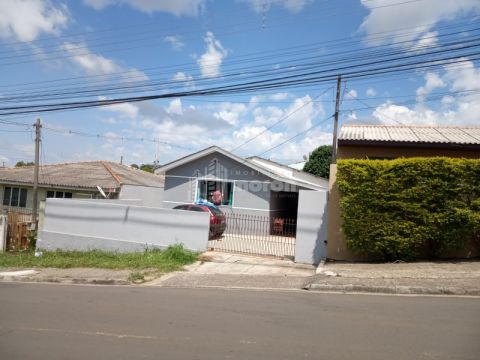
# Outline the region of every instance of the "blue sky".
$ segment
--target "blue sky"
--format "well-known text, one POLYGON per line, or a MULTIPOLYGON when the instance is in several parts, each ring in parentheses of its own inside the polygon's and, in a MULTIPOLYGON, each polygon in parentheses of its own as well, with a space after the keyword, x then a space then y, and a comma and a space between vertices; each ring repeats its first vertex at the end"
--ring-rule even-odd
MULTIPOLYGON (((159 91, 167 92, 179 84, 186 90, 217 84, 238 71, 247 79, 256 78, 248 72, 261 65, 279 73, 292 67, 301 58, 345 51, 363 51, 378 47, 407 50, 413 46, 442 44, 445 34, 456 31, 458 39, 470 36, 480 13, 480 2, 476 0, 439 1, 433 0, 250 0, 240 1, 186 0, 93 0, 73 1, 51 0, 1 0, 0 8, 0 96, 86 89, 93 89, 97 99, 153 93, 152 84, 164 84, 159 91), (144 86, 144 92, 103 93, 98 87, 125 87, 134 83, 144 86)), ((118 161, 122 155, 125 163, 164 163, 211 145, 217 145, 243 156, 259 155, 286 163, 296 162, 318 146, 331 143, 335 83, 331 82, 308 87, 282 88, 254 93, 162 100, 107 106, 93 109, 1 117, 0 121, 0 163, 9 166, 20 160, 33 160, 33 129, 5 122, 32 123, 39 116, 45 125, 42 140, 42 163, 51 163, 103 159, 118 161), (301 135, 281 146, 275 147, 300 133, 301 135), (86 137, 69 132, 82 132, 86 137), (320 124, 309 131, 303 132, 316 124, 320 124), (278 125, 268 128, 285 117, 278 125)), ((347 82, 343 88, 341 122, 365 123, 441 125, 479 125, 480 99, 478 93, 480 74, 477 62, 472 60, 457 66, 347 82)))

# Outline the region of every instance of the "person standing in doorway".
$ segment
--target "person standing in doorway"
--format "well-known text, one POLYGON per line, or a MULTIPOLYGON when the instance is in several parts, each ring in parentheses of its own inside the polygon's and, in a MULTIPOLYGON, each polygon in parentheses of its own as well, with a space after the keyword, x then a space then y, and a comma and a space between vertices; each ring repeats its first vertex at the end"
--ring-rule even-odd
POLYGON ((223 195, 220 190, 217 190, 212 193, 212 203, 217 206, 220 205, 221 205, 222 201, 223 195))

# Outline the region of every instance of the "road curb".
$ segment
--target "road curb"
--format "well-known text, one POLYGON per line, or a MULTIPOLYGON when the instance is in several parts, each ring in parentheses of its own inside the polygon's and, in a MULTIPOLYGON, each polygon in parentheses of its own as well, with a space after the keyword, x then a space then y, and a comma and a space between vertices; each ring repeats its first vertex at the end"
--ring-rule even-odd
POLYGON ((474 296, 480 296, 480 289, 467 289, 451 287, 432 287, 410 286, 382 286, 368 285, 348 284, 342 285, 320 284, 309 284, 303 289, 311 291, 315 291, 351 293, 356 293, 360 292, 367 293, 395 294, 410 295, 451 295, 474 296))
POLYGON ((52 283, 73 284, 77 284, 110 285, 131 285, 132 283, 127 280, 110 279, 70 278, 64 278, 54 277, 44 278, 40 278, 21 276, 0 276, 0 282, 25 282, 52 283))

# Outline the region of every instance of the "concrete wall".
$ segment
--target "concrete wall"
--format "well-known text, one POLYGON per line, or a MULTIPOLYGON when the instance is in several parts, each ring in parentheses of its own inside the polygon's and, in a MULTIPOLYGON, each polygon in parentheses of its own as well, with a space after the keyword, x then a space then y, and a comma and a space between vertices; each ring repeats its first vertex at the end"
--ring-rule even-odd
POLYGON ((209 217, 207 213, 193 212, 180 212, 176 210, 138 206, 92 200, 88 201, 64 199, 47 199, 46 203, 44 223, 37 242, 37 247, 41 249, 53 250, 58 249, 84 251, 94 249, 125 252, 134 251, 141 251, 148 247, 164 248, 172 244, 181 243, 187 248, 196 251, 205 251, 207 247, 209 228, 209 217))
POLYGON ((295 245, 295 262, 311 264, 318 264, 320 260, 326 258, 327 252, 326 242, 327 238, 327 215, 328 191, 321 191, 299 190, 298 212, 297 227, 297 233, 295 245))
POLYGON ((137 199, 142 201, 144 206, 153 207, 163 207, 163 199, 164 187, 154 187, 131 185, 122 185, 121 190, 119 195, 119 199, 137 199))
POLYGON ((346 239, 341 227, 340 204, 340 196, 336 180, 337 166, 335 165, 330 165, 329 192, 328 215, 327 255, 329 257, 327 258, 337 260, 356 261, 367 260, 348 249, 346 245, 346 239))

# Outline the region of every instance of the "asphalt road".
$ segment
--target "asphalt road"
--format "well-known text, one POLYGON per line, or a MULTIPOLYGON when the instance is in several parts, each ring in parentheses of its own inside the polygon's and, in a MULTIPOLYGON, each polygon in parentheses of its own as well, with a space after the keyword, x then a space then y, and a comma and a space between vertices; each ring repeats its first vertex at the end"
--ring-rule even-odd
POLYGON ((0 288, 0 359, 202 359, 415 359, 480 359, 480 298, 426 297, 408 297, 324 294, 303 292, 179 289, 135 287, 89 286, 1 283, 0 288))

